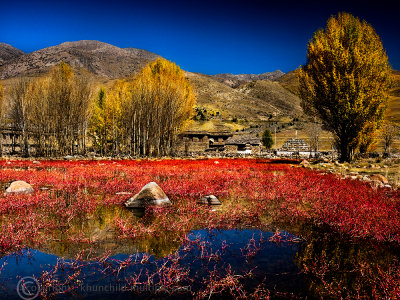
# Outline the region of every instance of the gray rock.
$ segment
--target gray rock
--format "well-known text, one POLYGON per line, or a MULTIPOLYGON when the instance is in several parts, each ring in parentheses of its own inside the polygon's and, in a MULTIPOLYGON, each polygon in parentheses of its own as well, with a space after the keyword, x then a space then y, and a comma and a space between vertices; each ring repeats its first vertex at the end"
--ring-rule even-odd
POLYGON ((141 191, 125 202, 125 206, 129 208, 143 208, 152 205, 170 205, 171 202, 163 190, 159 187, 157 183, 151 182, 142 187, 141 191))
POLYGON ((217 205, 221 205, 221 203, 217 197, 213 195, 207 195, 201 198, 196 202, 200 204, 217 205))
POLYGON ((12 194, 29 194, 34 192, 34 190, 30 184, 24 181, 15 181, 11 183, 11 184, 7 189, 5 193, 5 195, 12 194))
POLYGON ((371 179, 367 176, 363 176, 362 180, 366 182, 371 182, 371 179))

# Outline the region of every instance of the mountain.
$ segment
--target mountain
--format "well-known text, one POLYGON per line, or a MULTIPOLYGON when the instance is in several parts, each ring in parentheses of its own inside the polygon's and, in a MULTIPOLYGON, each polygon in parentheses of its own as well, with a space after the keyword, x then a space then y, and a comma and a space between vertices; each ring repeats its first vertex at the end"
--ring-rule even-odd
POLYGON ((197 106, 205 108, 215 114, 218 112, 218 116, 225 120, 235 118, 256 121, 268 120, 270 115, 277 116, 297 116, 302 114, 301 109, 299 105, 300 101, 298 97, 282 87, 279 83, 268 81, 256 81, 245 84, 237 88, 233 88, 223 83, 216 80, 212 76, 196 73, 186 72, 186 75, 196 94, 197 106))
POLYGON ((75 68, 84 68, 101 77, 109 79, 114 79, 128 76, 136 72, 149 62, 161 56, 144 50, 132 48, 123 49, 109 44, 97 41, 79 41, 77 42, 66 42, 59 45, 42 49, 28 54, 20 55, 10 60, 5 61, 0 67, 0 79, 5 79, 20 76, 33 76, 42 74, 46 72, 53 66, 63 61, 75 68))
POLYGON ((278 82, 266 80, 257 80, 243 85, 238 88, 241 92, 251 97, 258 99, 268 103, 273 106, 277 109, 280 115, 289 115, 293 116, 302 114, 302 110, 300 106, 300 98, 291 92, 286 89, 278 82))
POLYGON ((237 75, 226 73, 221 74, 211 75, 214 79, 227 85, 233 87, 237 87, 242 84, 253 81, 258 80, 265 80, 274 81, 278 79, 284 75, 284 74, 286 74, 279 70, 277 70, 273 72, 268 72, 260 74, 237 74, 237 75))
POLYGON ((13 47, 10 45, 4 43, 0 43, 0 66, 7 62, 11 60, 19 57, 23 55, 25 53, 24 52, 18 49, 13 47))
MULTIPOLYGON (((192 85, 197 97, 197 106, 206 108, 210 114, 208 118, 217 121, 228 121, 233 119, 255 121, 269 120, 273 116, 296 116, 301 115, 298 97, 278 84, 269 80, 277 80, 285 74, 279 71, 257 74, 242 74, 236 75, 230 74, 208 75, 196 73, 184 72, 192 85)), ((76 69, 84 68, 95 74, 97 83, 106 85, 111 84, 114 79, 126 77, 140 70, 144 65, 160 56, 142 49, 132 48, 121 48, 105 43, 97 41, 79 41, 77 42, 66 42, 56 46, 46 48, 27 54, 10 46, 4 46, 0 49, 14 49, 13 51, 5 50, 0 53, 14 53, 14 55, 4 55, 4 62, 0 67, 0 76, 6 89, 13 85, 18 76, 39 76, 49 71, 51 67, 63 61, 67 63, 76 69)))

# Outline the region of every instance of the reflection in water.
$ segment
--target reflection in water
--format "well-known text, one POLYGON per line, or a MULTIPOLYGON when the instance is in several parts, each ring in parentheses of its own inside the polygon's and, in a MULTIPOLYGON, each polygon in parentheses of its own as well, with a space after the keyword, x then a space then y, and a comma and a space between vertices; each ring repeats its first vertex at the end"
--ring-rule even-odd
POLYGON ((398 283, 400 273, 397 267, 397 262, 400 251, 399 247, 395 245, 386 245, 375 243, 371 241, 359 241, 355 242, 347 239, 342 236, 315 231, 310 236, 307 242, 301 245, 296 256, 297 265, 308 275, 309 294, 319 295, 318 297, 351 298, 365 297, 368 298, 386 298, 396 292, 395 276, 398 283))
MULTIPOLYGON (((54 296, 62 287, 71 289, 78 298, 108 299, 112 297, 118 297, 126 298, 133 293, 140 298, 149 298, 159 297, 175 299, 180 295, 184 298, 200 295, 202 291, 208 291, 208 287, 219 288, 224 287, 223 294, 217 294, 217 298, 226 294, 230 295, 232 284, 231 279, 244 291, 254 291, 263 281, 266 288, 281 295, 289 295, 293 293, 300 296, 305 296, 304 289, 304 279, 294 261, 294 257, 298 249, 297 243, 286 242, 276 243, 271 240, 275 233, 252 229, 242 230, 196 230, 189 233, 186 240, 173 255, 157 259, 141 253, 134 255, 119 254, 110 257, 105 260, 67 260, 59 264, 58 257, 32 249, 30 255, 25 254, 18 258, 10 256, 0 260, 0 264, 7 260, 8 266, 1 275, 1 281, 8 282, 0 292, 0 297, 12 298, 16 296, 15 287, 17 283, 16 275, 25 276, 35 276, 40 283, 48 283, 53 287, 45 292, 47 296, 54 296), (98 291, 99 286, 122 286, 135 292, 117 291, 98 291), (160 286, 170 289, 182 288, 184 292, 172 294, 152 289, 160 286), (72 283, 69 278, 75 278, 72 283)), ((60 294, 57 299, 68 299, 71 294, 60 294)))
MULTIPOLYGON (((74 292, 83 298, 91 296, 97 298, 102 295, 105 299, 118 294, 81 291, 81 284, 122 284, 131 289, 135 287, 134 283, 143 285, 147 282, 158 284, 167 277, 173 287, 190 286, 191 292, 197 293, 222 282, 232 274, 243 274, 236 277, 244 291, 256 291, 261 283, 270 295, 284 298, 293 295, 297 297, 319 298, 324 297, 333 298, 362 296, 380 298, 396 298, 395 286, 399 279, 400 269, 394 267, 400 249, 366 241, 352 241, 338 235, 326 234, 332 230, 318 228, 305 224, 295 225, 280 224, 280 227, 306 238, 305 242, 292 235, 284 236, 286 232, 264 231, 258 229, 208 230, 193 230, 183 238, 177 239, 177 235, 170 231, 157 232, 157 236, 149 234, 144 237, 127 239, 120 237, 115 225, 117 218, 150 225, 156 218, 151 214, 144 215, 144 210, 130 210, 120 206, 100 206, 90 217, 75 218, 61 230, 53 231, 50 237, 44 241, 34 250, 27 250, 20 256, 7 256, 0 259, 0 267, 7 263, 0 273, 0 298, 17 298, 15 287, 18 281, 17 276, 35 276, 44 282, 56 282, 61 286, 70 283, 68 278, 75 276, 78 281, 74 282, 74 292), (79 242, 68 240, 71 236, 80 238, 79 242), (59 266, 59 258, 66 260, 59 266), (210 277, 218 283, 212 282, 210 277)), ((50 291, 50 296, 56 292, 50 291)), ((217 209, 224 210, 224 206, 217 209)), ((143 297, 150 296, 145 293, 143 297)))
POLYGON ((142 209, 130 209, 120 206, 100 206, 93 215, 87 218, 76 218, 69 223, 66 227, 61 230, 55 230, 51 232, 51 237, 42 242, 37 249, 43 252, 59 256, 65 258, 75 258, 82 250, 90 250, 93 255, 100 256, 106 253, 111 255, 122 254, 134 254, 138 252, 145 252, 158 258, 160 258, 172 253, 178 249, 180 245, 168 233, 160 234, 156 237, 150 237, 136 240, 119 238, 119 234, 115 228, 115 218, 127 219, 138 222, 144 215, 145 211, 142 209), (88 242, 73 242, 68 239, 69 236, 81 236, 81 239, 88 242))

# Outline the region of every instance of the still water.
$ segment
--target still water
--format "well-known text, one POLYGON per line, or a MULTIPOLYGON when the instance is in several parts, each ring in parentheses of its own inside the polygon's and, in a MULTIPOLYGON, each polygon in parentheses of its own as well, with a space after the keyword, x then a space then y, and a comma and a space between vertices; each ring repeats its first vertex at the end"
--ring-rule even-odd
MULTIPOLYGON (((232 294, 238 295, 242 291, 250 294, 262 285, 272 298, 283 299, 288 298, 306 299, 332 298, 335 287, 345 291, 344 296, 351 296, 359 290, 368 295, 371 291, 371 280, 381 280, 374 272, 377 267, 384 270, 399 258, 400 249, 365 241, 352 241, 342 236, 329 234, 312 226, 302 226, 295 228, 275 226, 272 230, 249 229, 211 230, 201 229, 192 231, 179 243, 171 239, 157 237, 138 242, 116 239, 109 223, 115 215, 127 214, 126 210, 118 208, 99 213, 96 218, 87 220, 82 224, 74 224, 81 229, 83 226, 88 235, 95 242, 89 245, 80 245, 62 242, 62 234, 51 242, 46 242, 36 249, 31 248, 0 258, 0 299, 40 299, 43 294, 58 299, 117 299, 192 298, 211 286, 226 285, 225 291, 213 297, 231 296, 229 288, 236 279, 240 284, 232 294), (366 269, 369 275, 365 276, 366 269)), ((136 215, 140 219, 140 211, 136 215)))

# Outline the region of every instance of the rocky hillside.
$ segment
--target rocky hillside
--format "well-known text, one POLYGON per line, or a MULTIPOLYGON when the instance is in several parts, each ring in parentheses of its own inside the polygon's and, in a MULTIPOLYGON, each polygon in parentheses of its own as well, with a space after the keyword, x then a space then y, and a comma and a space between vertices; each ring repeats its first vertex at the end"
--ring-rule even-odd
POLYGON ((23 55, 25 53, 24 52, 18 49, 13 47, 10 45, 4 43, 0 43, 0 66, 6 63, 7 62, 17 58, 23 55))
POLYGON ((233 88, 225 84, 215 80, 209 76, 201 74, 187 72, 186 75, 194 89, 197 97, 197 105, 205 108, 212 112, 212 114, 217 115, 223 119, 231 119, 236 118, 256 121, 267 120, 272 116, 297 116, 302 114, 301 110, 298 103, 300 102, 299 98, 281 86, 278 82, 262 81, 255 81, 241 86, 237 88, 233 88))
POLYGON ((158 55, 141 49, 129 48, 124 49, 109 44, 96 41, 80 41, 76 42, 69 42, 63 43, 57 46, 45 48, 28 54, 20 55, 10 60, 5 61, 0 67, 1 79, 5 79, 20 76, 33 76, 45 73, 53 66, 63 61, 75 68, 84 68, 99 76, 110 79, 113 79, 127 76, 139 70, 147 63, 159 57, 158 55))
POLYGON ((283 87, 279 82, 263 80, 258 80, 246 84, 239 87, 238 90, 251 97, 259 99, 272 105, 277 108, 281 115, 297 116, 301 114, 300 99, 294 94, 283 87))
POLYGON ((277 70, 273 72, 268 72, 260 74, 237 74, 237 75, 225 73, 224 74, 220 74, 212 75, 214 79, 231 87, 237 87, 242 84, 253 81, 258 80, 266 80, 273 81, 277 80, 285 74, 281 70, 277 70))

